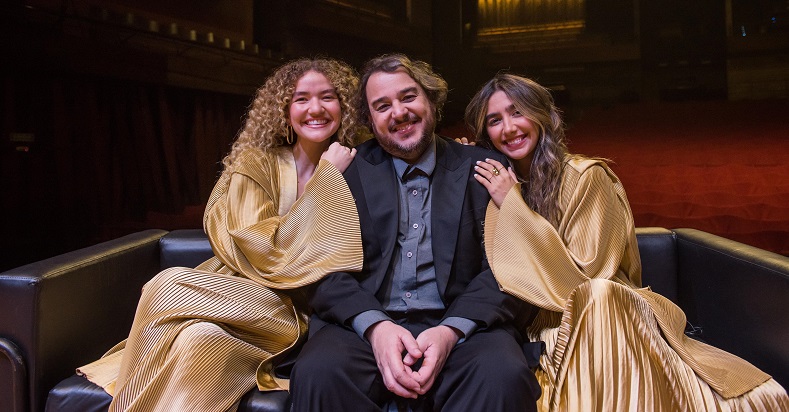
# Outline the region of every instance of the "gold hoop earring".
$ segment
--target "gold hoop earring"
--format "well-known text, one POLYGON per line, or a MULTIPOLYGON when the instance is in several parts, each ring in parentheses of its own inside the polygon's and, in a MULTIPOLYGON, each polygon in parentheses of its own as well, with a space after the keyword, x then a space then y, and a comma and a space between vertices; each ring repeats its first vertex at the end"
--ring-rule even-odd
POLYGON ((289 126, 288 129, 288 134, 286 138, 287 143, 289 144, 293 144, 295 140, 293 134, 293 128, 289 126))

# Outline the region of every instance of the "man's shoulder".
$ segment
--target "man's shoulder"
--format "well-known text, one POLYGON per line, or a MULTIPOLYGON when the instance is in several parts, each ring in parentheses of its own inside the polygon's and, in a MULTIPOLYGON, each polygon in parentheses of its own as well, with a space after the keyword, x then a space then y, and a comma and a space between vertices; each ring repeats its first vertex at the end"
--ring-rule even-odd
POLYGON ((375 139, 370 139, 355 147, 357 152, 353 160, 343 173, 349 185, 354 191, 354 186, 361 183, 366 172, 362 170, 370 171, 369 167, 376 167, 390 157, 381 147, 375 139))
POLYGON ((503 163, 506 162, 506 157, 499 152, 479 146, 461 144, 448 137, 438 135, 437 140, 438 139, 444 142, 448 150, 452 150, 459 158, 464 159, 468 158, 474 161, 481 160, 479 161, 489 158, 495 159, 503 163))
POLYGON ((377 139, 373 138, 369 139, 355 147, 357 149, 357 153, 361 154, 365 154, 371 152, 369 151, 377 150, 380 146, 377 139))
POLYGON ((377 140, 373 138, 368 140, 357 146, 356 145, 357 152, 355 160, 362 159, 367 162, 373 164, 377 164, 385 160, 390 157, 386 151, 382 148, 377 140))

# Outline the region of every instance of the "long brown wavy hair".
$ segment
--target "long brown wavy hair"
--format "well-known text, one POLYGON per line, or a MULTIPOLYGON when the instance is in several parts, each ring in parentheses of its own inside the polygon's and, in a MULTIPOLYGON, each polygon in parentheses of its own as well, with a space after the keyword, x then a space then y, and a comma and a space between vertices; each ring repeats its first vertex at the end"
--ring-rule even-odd
POLYGON ((353 147, 369 136, 369 132, 359 123, 354 99, 359 85, 359 76, 352 67, 341 61, 327 58, 309 59, 304 58, 292 61, 280 67, 270 75, 262 86, 258 89, 245 118, 244 124, 232 146, 230 153, 223 159, 224 173, 232 172, 234 162, 242 151, 255 148, 265 151, 280 146, 287 145, 287 138, 290 127, 288 123, 289 107, 298 80, 308 71, 314 71, 323 74, 334 87, 340 102, 342 117, 340 126, 332 141, 337 141, 346 146, 353 147))
POLYGON ((479 90, 467 106, 464 118, 474 134, 477 144, 495 150, 487 131, 485 119, 488 109, 488 103, 491 96, 498 91, 504 92, 513 103, 516 109, 538 128, 538 143, 534 151, 527 182, 523 176, 518 176, 522 183, 522 195, 527 205, 551 223, 554 227, 558 227, 561 216, 559 205, 563 168, 569 155, 565 140, 565 130, 559 109, 555 106, 553 98, 549 90, 530 79, 512 74, 499 73, 479 90))

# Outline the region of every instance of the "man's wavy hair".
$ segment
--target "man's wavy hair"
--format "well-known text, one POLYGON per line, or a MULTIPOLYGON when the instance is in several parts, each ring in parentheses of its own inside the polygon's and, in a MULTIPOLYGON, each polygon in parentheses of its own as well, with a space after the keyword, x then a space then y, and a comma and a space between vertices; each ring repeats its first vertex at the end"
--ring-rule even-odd
POLYGON ((520 113, 532 122, 538 131, 538 143, 534 151, 528 179, 524 176, 518 176, 522 183, 522 195, 528 206, 551 223, 554 227, 558 227, 561 216, 559 205, 563 168, 568 155, 568 151, 565 140, 565 130, 559 109, 555 106, 553 98, 549 90, 530 79, 512 74, 499 73, 479 90, 467 106, 465 113, 466 122, 474 134, 476 143, 484 147, 495 149, 487 132, 486 119, 490 97, 499 90, 506 94, 520 113))
POLYGON ((402 54, 387 54, 375 58, 367 62, 362 71, 362 77, 357 97, 357 108, 360 122, 372 129, 372 123, 370 115, 369 104, 366 93, 366 87, 371 76, 378 72, 392 73, 402 70, 412 78, 425 92, 434 112, 436 123, 440 120, 443 107, 447 99, 448 87, 446 81, 439 75, 433 71, 431 65, 423 61, 413 60, 402 54))
POLYGON ((351 148, 369 136, 369 132, 359 123, 354 100, 359 84, 358 74, 352 67, 341 61, 327 58, 309 59, 304 58, 292 61, 280 67, 270 75, 262 86, 258 89, 246 115, 244 124, 232 146, 230 153, 223 159, 225 173, 232 172, 234 162, 242 151, 254 148, 265 151, 279 146, 288 145, 287 138, 290 127, 287 121, 289 116, 289 107, 298 80, 308 71, 314 71, 323 74, 334 87, 340 102, 342 116, 339 129, 331 139, 351 148))

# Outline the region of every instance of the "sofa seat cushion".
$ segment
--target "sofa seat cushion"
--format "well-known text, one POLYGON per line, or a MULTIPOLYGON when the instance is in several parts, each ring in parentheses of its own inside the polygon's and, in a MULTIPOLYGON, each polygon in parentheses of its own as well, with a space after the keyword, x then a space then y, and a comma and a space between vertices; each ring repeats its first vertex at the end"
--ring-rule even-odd
MULTIPOLYGON (((90 382, 82 376, 74 375, 62 381, 51 390, 47 399, 46 412, 107 412, 112 397, 100 387, 90 382)), ((286 391, 262 392, 254 388, 244 395, 239 406, 238 412, 281 412, 289 409, 289 395, 286 391)))

